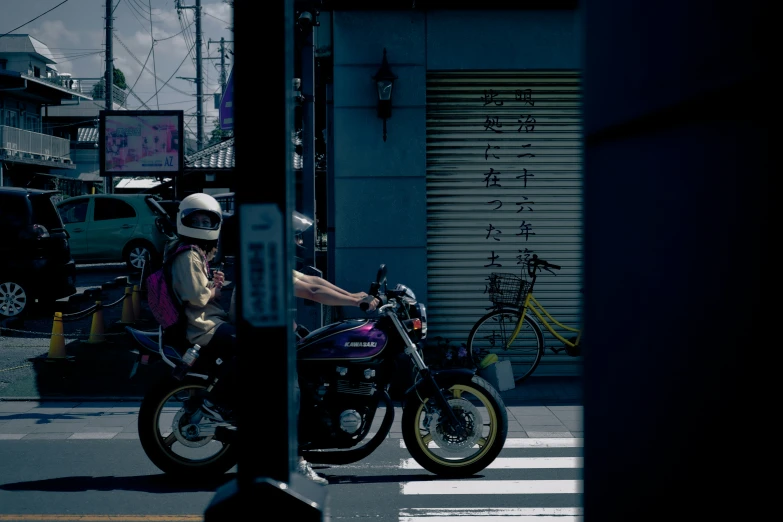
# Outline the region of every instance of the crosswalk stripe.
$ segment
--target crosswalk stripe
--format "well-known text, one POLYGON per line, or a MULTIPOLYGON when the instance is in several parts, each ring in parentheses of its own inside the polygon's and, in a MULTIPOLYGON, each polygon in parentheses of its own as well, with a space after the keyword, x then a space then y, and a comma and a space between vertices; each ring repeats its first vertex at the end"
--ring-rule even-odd
MULTIPOLYGON (((583 468, 583 457, 554 457, 532 458, 505 458, 497 457, 486 469, 546 469, 583 468)), ((413 459, 401 459, 400 469, 424 469, 413 459)))
POLYGON ((112 439, 118 434, 115 432, 86 432, 82 433, 75 433, 68 437, 68 440, 105 440, 112 439))
MULTIPOLYGON (((583 447, 583 438, 508 438, 504 445, 504 449, 513 448, 552 448, 575 447, 583 447)), ((403 439, 399 439, 400 443, 400 448, 405 449, 406 445, 403 439)), ((429 447, 433 448, 438 447, 434 442, 430 442, 429 447)))
POLYGON ((577 480, 446 480, 428 482, 401 482, 401 494, 406 495, 449 495, 458 494, 481 495, 516 494, 583 494, 583 480, 577 480))
POLYGON ((513 520, 519 522, 580 522, 584 520, 582 508, 405 508, 400 510, 398 522, 453 522, 457 519, 461 522, 501 522, 505 520, 513 520))

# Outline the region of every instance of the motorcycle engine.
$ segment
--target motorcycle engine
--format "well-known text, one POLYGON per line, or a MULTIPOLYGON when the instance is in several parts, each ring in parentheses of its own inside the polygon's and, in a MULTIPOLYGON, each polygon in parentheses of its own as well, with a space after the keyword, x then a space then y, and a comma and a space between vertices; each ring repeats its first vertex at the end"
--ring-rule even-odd
POLYGON ((374 417, 377 387, 374 370, 363 365, 339 366, 328 369, 319 364, 319 371, 315 373, 305 373, 305 369, 301 367, 299 377, 302 394, 301 398, 302 404, 300 412, 300 440, 306 439, 309 447, 351 447, 366 436, 374 417))
POLYGON ((362 416, 355 410, 352 409, 343 411, 340 415, 339 427, 345 432, 352 435, 359 431, 363 423, 362 416))

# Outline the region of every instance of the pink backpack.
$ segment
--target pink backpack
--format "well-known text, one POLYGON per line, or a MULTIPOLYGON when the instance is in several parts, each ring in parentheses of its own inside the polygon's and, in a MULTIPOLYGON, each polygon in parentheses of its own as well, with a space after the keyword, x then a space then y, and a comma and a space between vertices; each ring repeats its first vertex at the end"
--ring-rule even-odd
POLYGON ((180 245, 161 268, 149 275, 146 280, 147 296, 148 305, 154 318, 165 331, 177 325, 184 316, 184 307, 174 292, 171 280, 171 265, 175 257, 182 252, 191 250, 198 251, 197 247, 190 245, 180 245))

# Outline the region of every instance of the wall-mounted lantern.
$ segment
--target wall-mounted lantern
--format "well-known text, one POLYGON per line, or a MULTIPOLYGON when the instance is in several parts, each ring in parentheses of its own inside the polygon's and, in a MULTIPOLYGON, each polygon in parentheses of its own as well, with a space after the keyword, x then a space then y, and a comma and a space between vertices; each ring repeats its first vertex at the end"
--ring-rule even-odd
POLYGON ((373 79, 376 83, 378 99, 378 117, 383 119, 383 140, 386 141, 386 120, 391 117, 392 91, 394 82, 398 77, 391 72, 386 56, 386 50, 384 47, 382 64, 373 79))

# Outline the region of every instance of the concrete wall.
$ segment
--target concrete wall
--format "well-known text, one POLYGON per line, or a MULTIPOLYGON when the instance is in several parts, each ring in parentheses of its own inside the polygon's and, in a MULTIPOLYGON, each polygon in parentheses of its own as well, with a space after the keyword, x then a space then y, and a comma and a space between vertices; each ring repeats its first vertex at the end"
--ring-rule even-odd
MULTIPOLYGON (((576 11, 462 11, 454 10, 422 12, 412 11, 338 11, 333 14, 335 226, 335 283, 352 291, 367 290, 378 266, 386 262, 390 284, 404 283, 413 289, 422 302, 427 303, 426 142, 426 71, 431 70, 468 70, 579 69, 581 56, 579 20, 576 11), (387 141, 382 140, 382 121, 376 116, 377 98, 373 77, 381 64, 384 47, 392 70, 399 78, 394 84, 392 117, 387 121, 387 141)), ((354 316, 359 310, 344 310, 354 316)))

